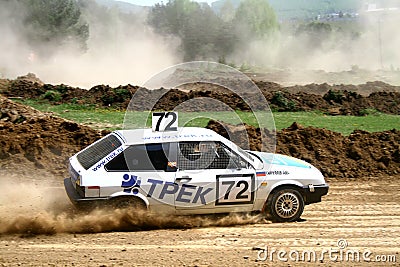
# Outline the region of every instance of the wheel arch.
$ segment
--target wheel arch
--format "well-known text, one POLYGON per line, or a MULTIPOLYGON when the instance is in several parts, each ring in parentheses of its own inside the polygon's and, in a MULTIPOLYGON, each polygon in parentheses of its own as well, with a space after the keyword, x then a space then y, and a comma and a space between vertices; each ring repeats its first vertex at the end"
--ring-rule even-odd
POLYGON ((131 194, 123 192, 119 192, 110 196, 109 200, 114 200, 122 198, 129 198, 136 199, 139 201, 143 202, 147 209, 149 206, 149 202, 147 198, 142 194, 141 193, 135 194, 131 194))
POLYGON ((300 193, 304 200, 304 194, 303 185, 300 183, 296 181, 290 180, 285 180, 287 181, 282 181, 278 183, 274 184, 274 185, 271 189, 266 199, 265 200, 262 210, 262 212, 265 212, 268 204, 275 192, 276 192, 283 189, 296 189, 300 193))
POLYGON ((297 181, 293 180, 285 180, 277 183, 272 186, 269 194, 268 195, 267 199, 275 192, 278 190, 285 188, 293 188, 298 189, 298 190, 302 195, 304 198, 303 191, 303 187, 304 185, 297 181))

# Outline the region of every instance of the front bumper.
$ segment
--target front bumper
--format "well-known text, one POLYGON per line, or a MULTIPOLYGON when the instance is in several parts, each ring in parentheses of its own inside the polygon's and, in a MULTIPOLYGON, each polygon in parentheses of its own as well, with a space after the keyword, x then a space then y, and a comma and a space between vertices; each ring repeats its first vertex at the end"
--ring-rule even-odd
POLYGON ((76 190, 73 185, 72 180, 71 178, 65 178, 64 181, 64 186, 67 194, 71 202, 76 206, 80 208, 93 208, 91 207, 98 205, 100 201, 101 202, 108 200, 108 198, 86 198, 81 196, 76 190))
POLYGON ((321 197, 328 194, 329 186, 328 184, 323 184, 321 185, 311 185, 303 186, 302 189, 303 189, 302 196, 303 194, 305 204, 310 204, 314 203, 321 202, 321 197))

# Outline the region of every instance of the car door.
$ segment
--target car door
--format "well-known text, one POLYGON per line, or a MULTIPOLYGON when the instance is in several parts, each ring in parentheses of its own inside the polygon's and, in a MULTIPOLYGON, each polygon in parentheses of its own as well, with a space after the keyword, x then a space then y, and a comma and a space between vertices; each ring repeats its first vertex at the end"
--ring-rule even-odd
POLYGON ((149 201, 149 209, 167 213, 175 213, 174 201, 174 189, 175 172, 176 168, 172 167, 169 156, 169 151, 170 143, 155 143, 151 144, 143 144, 131 145, 122 153, 116 157, 106 165, 106 169, 110 178, 110 182, 114 178, 117 187, 108 188, 109 194, 116 193, 122 195, 130 194, 135 195, 140 194, 149 201))
POLYGON ((177 148, 177 165, 178 169, 176 173, 175 183, 178 187, 175 197, 175 205, 177 212, 183 214, 198 213, 220 213, 238 211, 248 211, 252 210, 254 200, 255 172, 247 162, 237 154, 232 151, 221 142, 180 142, 177 148))

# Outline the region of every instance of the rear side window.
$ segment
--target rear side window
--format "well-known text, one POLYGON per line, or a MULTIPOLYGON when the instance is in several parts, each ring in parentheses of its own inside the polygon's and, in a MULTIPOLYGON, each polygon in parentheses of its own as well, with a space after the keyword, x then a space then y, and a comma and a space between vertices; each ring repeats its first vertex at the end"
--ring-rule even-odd
POLYGON ((167 171, 173 171, 173 169, 170 169, 171 163, 168 162, 168 158, 170 143, 159 143, 157 144, 152 144, 134 145, 130 146, 122 153, 105 165, 106 171, 152 171, 156 170, 167 171))
POLYGON ((98 162, 109 154, 116 149, 122 145, 121 141, 115 136, 111 134, 102 139, 88 147, 84 150, 77 154, 77 158, 79 162, 86 170, 98 162))

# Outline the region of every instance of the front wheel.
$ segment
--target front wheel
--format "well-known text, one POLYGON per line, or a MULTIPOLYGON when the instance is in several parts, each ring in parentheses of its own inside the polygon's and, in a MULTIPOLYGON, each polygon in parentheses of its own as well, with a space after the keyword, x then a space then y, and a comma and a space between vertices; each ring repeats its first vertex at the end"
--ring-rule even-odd
POLYGON ((304 209, 304 202, 303 198, 301 194, 298 190, 291 188, 282 188, 272 193, 267 200, 266 205, 264 209, 267 215, 272 221, 277 222, 290 222, 297 221, 300 217, 304 209))

